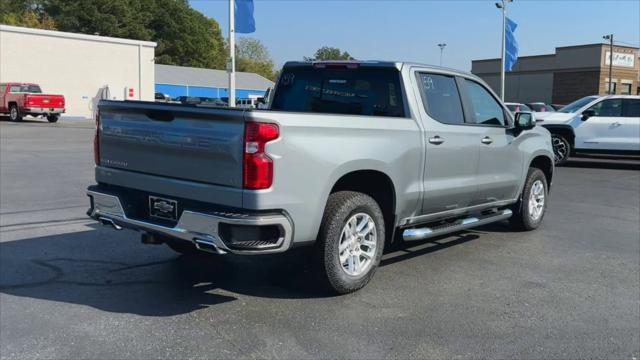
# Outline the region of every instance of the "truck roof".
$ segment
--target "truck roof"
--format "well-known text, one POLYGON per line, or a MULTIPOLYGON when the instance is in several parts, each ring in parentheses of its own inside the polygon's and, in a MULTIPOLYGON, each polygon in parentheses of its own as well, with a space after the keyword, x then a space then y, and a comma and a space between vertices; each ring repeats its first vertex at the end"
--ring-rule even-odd
POLYGON ((387 68, 393 68, 400 70, 404 67, 419 67, 440 72, 463 76, 480 80, 477 76, 468 72, 446 67, 438 66, 415 62, 391 61, 369 60, 332 60, 328 61, 289 61, 284 64, 284 67, 306 67, 311 66, 322 67, 334 65, 335 66, 343 65, 347 67, 352 66, 356 67, 387 68))

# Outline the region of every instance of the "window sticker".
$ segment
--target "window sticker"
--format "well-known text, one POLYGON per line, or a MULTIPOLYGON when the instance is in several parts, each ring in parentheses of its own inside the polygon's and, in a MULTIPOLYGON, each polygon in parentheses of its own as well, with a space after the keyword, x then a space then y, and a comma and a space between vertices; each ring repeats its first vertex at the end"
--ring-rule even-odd
POLYGON ((287 73, 282 76, 280 83, 283 86, 289 86, 293 84, 295 79, 295 74, 291 73, 287 73))

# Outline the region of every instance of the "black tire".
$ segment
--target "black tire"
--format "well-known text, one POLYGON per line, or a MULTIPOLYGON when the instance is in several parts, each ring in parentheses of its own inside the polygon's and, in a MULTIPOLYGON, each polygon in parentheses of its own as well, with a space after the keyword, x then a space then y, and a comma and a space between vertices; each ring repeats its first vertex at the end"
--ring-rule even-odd
POLYGON ((551 133, 553 134, 551 136, 554 155, 554 161, 556 166, 562 165, 566 163, 572 153, 572 147, 570 142, 567 138, 560 134, 551 133))
POLYGON ((545 215, 548 203, 548 186, 546 178, 542 170, 533 167, 529 168, 525 184, 520 199, 512 208, 513 214, 509 221, 513 229, 528 231, 536 229, 541 223, 545 215), (543 194, 542 213, 538 216, 533 216, 529 204, 533 201, 540 201, 531 199, 531 195, 534 185, 539 181, 543 186, 543 194))
POLYGON ((46 116, 48 117, 47 118, 48 122, 52 123, 56 123, 59 119, 60 115, 58 114, 50 114, 46 116))
POLYGON ((180 240, 166 239, 165 244, 174 251, 181 254, 189 256, 193 256, 205 253, 197 249, 193 243, 184 240, 180 240))
MULTIPOLYGON (((371 280, 379 264, 385 244, 385 231, 384 216, 377 202, 369 196, 362 193, 347 191, 341 191, 330 195, 324 212, 317 243, 319 259, 323 277, 330 289, 337 293, 342 294, 350 293, 362 288, 371 280), (343 230, 352 217, 361 216, 365 213, 374 224, 375 232, 375 241, 372 240, 371 231, 368 240, 375 244, 375 250, 363 243, 368 239, 360 238, 357 242, 364 245, 357 245, 357 253, 366 254, 365 250, 361 252, 363 246, 374 253, 363 261, 367 263, 361 274, 349 275, 340 260, 340 243, 343 230)), ((359 263, 362 255, 351 255, 346 258, 353 257, 359 263)))
POLYGON ((18 122, 22 120, 22 115, 17 105, 13 104, 11 106, 10 104, 9 110, 10 120, 16 122, 18 122))

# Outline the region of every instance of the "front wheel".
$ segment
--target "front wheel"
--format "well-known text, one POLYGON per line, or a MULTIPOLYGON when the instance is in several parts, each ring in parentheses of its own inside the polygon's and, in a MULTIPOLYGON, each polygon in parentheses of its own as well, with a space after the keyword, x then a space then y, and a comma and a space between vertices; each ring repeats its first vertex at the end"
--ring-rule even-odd
POLYGON ((537 228, 541 223, 547 208, 548 186, 544 173, 539 168, 530 168, 528 172, 525 184, 520 200, 512 208, 513 214, 510 220, 512 227, 518 230, 532 230, 537 228))
POLYGON ((365 286, 371 279, 380 261, 384 247, 385 237, 385 230, 384 219, 381 209, 375 200, 369 196, 362 193, 347 191, 342 191, 330 195, 324 214, 319 234, 318 245, 319 256, 324 277, 331 289, 336 292, 342 294, 353 292, 365 286))
POLYGON ((571 153, 571 143, 563 136, 559 134, 552 134, 551 136, 554 155, 554 161, 557 166, 561 165, 567 162, 571 153))

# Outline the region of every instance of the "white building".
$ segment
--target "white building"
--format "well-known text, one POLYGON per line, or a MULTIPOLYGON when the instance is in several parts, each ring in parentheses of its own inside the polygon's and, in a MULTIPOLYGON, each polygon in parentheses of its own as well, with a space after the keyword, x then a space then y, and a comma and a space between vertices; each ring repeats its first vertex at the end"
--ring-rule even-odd
POLYGON ((0 82, 26 82, 39 84, 44 92, 64 95, 66 102, 66 116, 77 117, 91 117, 96 103, 100 98, 140 100, 153 100, 155 79, 154 58, 156 43, 150 42, 90 35, 0 25, 0 82))

